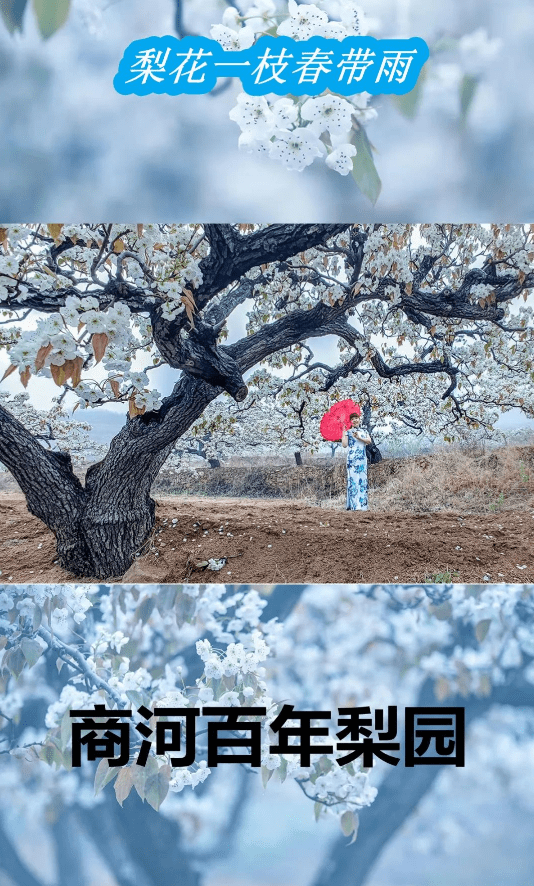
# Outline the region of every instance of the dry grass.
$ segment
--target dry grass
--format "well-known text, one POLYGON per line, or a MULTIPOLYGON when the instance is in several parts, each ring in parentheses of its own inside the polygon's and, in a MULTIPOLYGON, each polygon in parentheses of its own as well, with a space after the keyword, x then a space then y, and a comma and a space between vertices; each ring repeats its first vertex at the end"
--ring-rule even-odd
MULTIPOLYGON (((371 510, 428 512, 443 510, 457 510, 474 513, 489 513, 502 511, 534 508, 534 446, 506 446, 487 453, 476 449, 470 450, 452 446, 429 455, 387 460, 369 467, 370 505, 371 510)), ((344 459, 337 458, 311 462, 300 467, 290 463, 278 465, 266 464, 228 466, 214 469, 181 470, 163 470, 153 488, 153 493, 204 495, 210 497, 294 498, 315 505, 340 507, 344 503, 346 478, 344 459)))
POLYGON ((181 493, 214 497, 224 496, 262 498, 292 498, 315 503, 324 503, 330 500, 337 500, 344 490, 346 479, 344 462, 340 460, 332 460, 326 465, 314 463, 298 467, 290 464, 273 467, 264 465, 223 467, 212 469, 207 468, 194 470, 170 471, 163 470, 152 490, 155 493, 166 494, 181 493))
POLYGON ((489 454, 452 447, 427 456, 381 463, 377 468, 389 473, 378 482, 372 497, 372 509, 389 511, 406 510, 425 512, 449 509, 481 513, 534 508, 534 447, 519 447, 509 446, 494 450, 489 454))
MULTIPOLYGON (((520 446, 507 445, 488 452, 451 446, 427 455, 384 459, 380 464, 368 466, 370 509, 376 511, 400 511, 433 512, 443 510, 456 510, 468 513, 496 513, 507 510, 534 509, 534 445, 520 446)), ((296 499, 304 503, 326 507, 343 508, 346 494, 346 474, 344 457, 339 456, 333 459, 311 459, 298 468, 292 460, 260 458, 218 468, 182 469, 164 467, 152 489, 154 495, 186 494, 210 497, 236 497, 296 499)), ((0 476, 0 492, 19 491, 12 476, 4 472, 0 476)))

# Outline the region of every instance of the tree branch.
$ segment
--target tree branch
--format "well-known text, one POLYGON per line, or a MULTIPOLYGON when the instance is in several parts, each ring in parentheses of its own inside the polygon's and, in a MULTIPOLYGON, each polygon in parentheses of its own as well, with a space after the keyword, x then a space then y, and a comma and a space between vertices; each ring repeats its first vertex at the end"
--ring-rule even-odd
MULTIPOLYGON (((349 846, 343 837, 335 843, 329 857, 318 874, 313 886, 364 886, 368 875, 376 863, 383 849, 413 811, 433 784, 440 771, 439 767, 423 765, 408 769, 400 765, 390 771, 380 786, 377 797, 371 806, 360 813, 360 826, 356 843, 349 846)), ((504 686, 496 686, 489 697, 472 697, 467 701, 462 697, 449 698, 440 703, 435 699, 432 681, 427 681, 423 684, 416 706, 465 706, 466 725, 483 715, 495 704, 507 704, 517 706, 534 706, 534 686, 520 678, 504 686)))

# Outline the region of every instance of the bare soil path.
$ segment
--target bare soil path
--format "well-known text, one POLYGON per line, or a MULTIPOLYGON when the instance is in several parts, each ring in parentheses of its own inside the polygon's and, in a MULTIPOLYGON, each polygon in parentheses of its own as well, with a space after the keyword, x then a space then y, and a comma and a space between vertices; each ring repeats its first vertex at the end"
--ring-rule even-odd
MULTIPOLYGON (((493 514, 465 514, 449 511, 427 513, 371 511, 355 512, 312 506, 295 501, 173 496, 158 498, 156 530, 146 549, 124 576, 115 578, 127 582, 146 582, 317 583, 466 582, 517 583, 534 582, 534 514, 531 510, 503 511, 493 514), (226 557, 222 570, 214 572, 199 564, 226 557)), ((54 537, 42 523, 28 513, 22 494, 8 492, 0 494, 0 583, 43 583, 80 581, 57 566, 54 537)))

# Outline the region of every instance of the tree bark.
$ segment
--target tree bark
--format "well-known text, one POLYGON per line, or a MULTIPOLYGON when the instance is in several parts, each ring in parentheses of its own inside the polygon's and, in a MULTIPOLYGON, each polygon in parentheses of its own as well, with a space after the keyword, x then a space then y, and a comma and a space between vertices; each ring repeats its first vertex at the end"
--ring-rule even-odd
POLYGON ((13 417, 0 407, 0 459, 10 469, 26 497, 29 511, 43 521, 55 533, 59 560, 62 567, 79 577, 94 578, 118 577, 124 573, 152 530, 155 517, 155 503, 150 497, 150 488, 169 452, 169 446, 155 452, 145 449, 127 425, 115 439, 105 460, 89 468, 84 488, 74 473, 69 455, 48 451, 13 417))
POLYGON ((77 577, 88 579, 108 579, 121 577, 148 539, 155 523, 155 503, 150 495, 150 488, 178 438, 202 412, 220 390, 204 383, 185 377, 177 383, 174 394, 159 412, 129 420, 113 440, 104 459, 88 469, 84 487, 74 473, 69 456, 48 451, 6 410, 0 407, 0 459, 13 474, 25 495, 30 512, 43 521, 55 534, 60 565, 77 577))
POLYGON ((70 806, 62 809, 58 817, 53 823, 51 829, 54 841, 57 875, 57 886, 70 886, 74 882, 78 886, 87 886, 87 877, 81 863, 82 859, 78 838, 78 824, 74 812, 70 806))
POLYGON ((56 535, 58 552, 62 562, 72 561, 81 563, 87 561, 87 551, 80 523, 84 499, 84 489, 73 471, 70 456, 64 454, 47 451, 17 419, 0 405, 0 459, 13 475, 24 493, 29 511, 43 521, 56 535))
POLYGON ((116 830, 127 847, 130 857, 136 866, 142 870, 149 882, 156 886, 200 886, 200 876, 191 866, 187 854, 182 846, 180 830, 177 824, 154 810, 147 804, 142 802, 133 791, 121 810, 112 796, 110 802, 114 804, 116 830))

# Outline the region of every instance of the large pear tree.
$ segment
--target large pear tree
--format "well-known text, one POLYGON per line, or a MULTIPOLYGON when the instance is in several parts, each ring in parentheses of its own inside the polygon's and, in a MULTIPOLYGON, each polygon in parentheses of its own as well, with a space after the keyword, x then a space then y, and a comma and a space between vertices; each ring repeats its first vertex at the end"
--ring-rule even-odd
POLYGON ((126 419, 101 461, 90 467, 83 483, 77 478, 64 442, 59 452, 10 409, 9 398, 0 398, 0 459, 20 484, 30 510, 56 534, 60 564, 78 577, 121 577, 151 532, 156 513, 149 489, 172 450, 212 401, 225 392, 238 404, 247 400, 247 378, 253 368, 279 372, 324 393, 326 402, 358 392, 365 380, 420 379, 418 410, 435 410, 451 424, 478 424, 491 406, 497 411, 517 406, 532 415, 532 311, 527 298, 534 281, 533 231, 527 226, 287 224, 255 225, 48 224, 0 228, 0 303, 3 309, 0 342, 9 357, 3 384, 13 386, 17 372, 31 397, 37 375, 48 379, 62 409, 124 403, 126 419), (317 363, 309 342, 325 336, 334 336, 333 360, 317 363), (177 377, 170 393, 162 397, 154 386, 172 373, 177 377), (226 323, 233 328, 246 320, 246 334, 232 341, 226 323))

